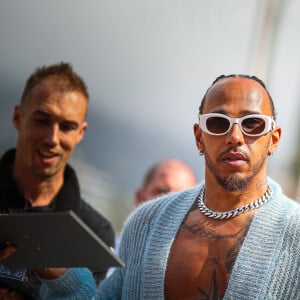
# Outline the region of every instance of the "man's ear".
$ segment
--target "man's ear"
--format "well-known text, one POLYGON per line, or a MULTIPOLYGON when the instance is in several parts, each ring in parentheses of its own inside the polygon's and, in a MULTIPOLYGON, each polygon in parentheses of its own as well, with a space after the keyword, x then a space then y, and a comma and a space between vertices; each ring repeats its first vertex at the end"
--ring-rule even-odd
POLYGON ((12 119, 14 127, 18 130, 20 126, 21 113, 21 109, 19 105, 16 105, 14 108, 13 116, 12 119))
POLYGON ((268 155, 272 155, 276 150, 279 144, 280 139, 281 137, 282 131, 281 127, 277 127, 273 129, 271 133, 271 138, 269 147, 268 151, 268 155))
POLYGON ((194 136, 196 145, 199 152, 199 153, 203 153, 203 148, 201 136, 202 136, 202 131, 197 123, 195 123, 193 128, 194 130, 194 136))
POLYGON ((144 203, 144 200, 143 189, 140 188, 136 190, 135 193, 134 203, 136 207, 137 206, 140 205, 143 201, 144 203))
POLYGON ((85 132, 86 131, 88 127, 88 124, 85 120, 81 125, 81 126, 77 142, 77 144, 81 142, 84 136, 85 132))

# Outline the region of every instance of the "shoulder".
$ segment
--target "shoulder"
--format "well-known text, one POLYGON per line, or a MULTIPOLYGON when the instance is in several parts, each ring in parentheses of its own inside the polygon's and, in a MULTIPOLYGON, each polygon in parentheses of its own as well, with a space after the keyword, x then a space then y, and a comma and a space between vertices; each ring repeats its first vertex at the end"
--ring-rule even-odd
POLYGON ((282 202, 283 205, 287 205, 289 206, 291 211, 293 211, 297 214, 299 211, 300 207, 300 203, 298 202, 294 199, 292 199, 286 195, 282 189, 281 185, 277 182, 269 177, 268 178, 268 184, 271 186, 272 190, 272 198, 273 198, 277 201, 282 202))
POLYGON ((129 216, 125 222, 124 229, 131 230, 145 230, 145 227, 149 229, 153 225, 163 212, 167 210, 171 213, 174 211, 184 210, 185 211, 189 210, 191 206, 194 202, 196 197, 199 192, 201 185, 199 185, 191 189, 185 190, 180 192, 172 193, 162 196, 144 203, 133 211, 129 216))
POLYGON ((286 225, 288 229, 286 233, 295 235, 300 237, 300 203, 293 199, 287 196, 283 191, 280 185, 275 181, 269 178, 268 177, 268 182, 272 189, 273 194, 272 195, 272 200, 268 207, 269 208, 268 213, 273 215, 277 218, 278 222, 282 222, 286 225))
MULTIPOLYGON (((169 194, 146 202, 133 211, 129 216, 125 222, 121 236, 119 251, 119 256, 124 260, 126 264, 133 261, 137 265, 141 255, 145 255, 145 250, 153 240, 157 240, 156 236, 159 240, 163 240, 164 235, 169 235, 170 237, 179 225, 192 206, 200 189, 200 185, 192 189, 176 193, 169 194)), ((154 244, 159 247, 161 246, 159 242, 154 244)))
POLYGON ((114 238, 115 236, 113 228, 111 222, 99 212, 95 210, 92 206, 83 200, 82 201, 79 211, 78 209, 78 215, 96 234, 108 245, 112 247, 114 246, 114 238))

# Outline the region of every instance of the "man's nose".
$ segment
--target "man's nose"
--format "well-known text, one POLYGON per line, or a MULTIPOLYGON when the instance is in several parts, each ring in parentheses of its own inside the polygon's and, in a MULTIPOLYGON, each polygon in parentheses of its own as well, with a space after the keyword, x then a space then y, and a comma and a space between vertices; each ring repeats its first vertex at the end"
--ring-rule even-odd
POLYGON ((234 123, 229 131, 226 135, 226 143, 229 144, 242 144, 244 141, 244 135, 240 128, 239 124, 238 123, 234 123))
POLYGON ((52 145, 55 145, 59 143, 59 126, 56 124, 52 124, 48 129, 45 135, 44 140, 46 142, 52 145))

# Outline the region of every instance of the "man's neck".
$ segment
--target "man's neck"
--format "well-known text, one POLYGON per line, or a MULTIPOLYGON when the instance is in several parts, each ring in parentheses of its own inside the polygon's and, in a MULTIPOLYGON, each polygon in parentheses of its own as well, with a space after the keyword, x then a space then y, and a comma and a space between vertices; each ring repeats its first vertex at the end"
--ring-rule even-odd
POLYGON ((249 204, 251 202, 255 201, 263 195, 266 191, 268 186, 266 176, 259 180, 253 181, 247 185, 244 189, 235 191, 231 191, 227 190, 223 187, 213 178, 213 180, 206 178, 205 185, 206 186, 205 193, 205 199, 204 201, 209 208, 215 211, 228 211, 234 208, 249 204))
POLYGON ((46 179, 44 178, 40 178, 37 176, 31 176, 25 175, 15 170, 14 171, 13 175, 15 179, 17 184, 24 195, 25 199, 29 201, 33 207, 36 206, 45 206, 50 205, 63 184, 63 174, 57 174, 54 176, 46 179))

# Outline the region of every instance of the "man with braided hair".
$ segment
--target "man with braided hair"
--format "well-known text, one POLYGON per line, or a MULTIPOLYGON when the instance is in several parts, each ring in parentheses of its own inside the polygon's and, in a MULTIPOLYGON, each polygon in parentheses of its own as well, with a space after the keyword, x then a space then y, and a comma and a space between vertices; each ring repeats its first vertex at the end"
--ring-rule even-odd
POLYGON ((199 122, 193 126, 197 149, 205 160, 205 181, 191 189, 164 196, 144 204, 135 211, 126 222, 120 246, 120 256, 126 266, 116 270, 110 277, 103 281, 98 292, 92 282, 92 278, 88 270, 67 270, 61 277, 53 276, 51 280, 45 280, 44 298, 72 297, 78 299, 247 299, 300 299, 300 278, 299 274, 300 256, 300 206, 296 202, 284 195, 279 184, 267 175, 268 157, 274 153, 279 143, 282 129, 276 125, 276 117, 272 99, 263 83, 255 77, 240 75, 220 76, 207 91, 200 106, 199 122))

